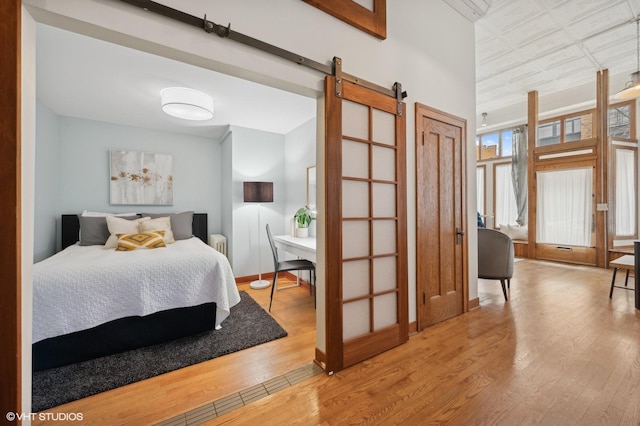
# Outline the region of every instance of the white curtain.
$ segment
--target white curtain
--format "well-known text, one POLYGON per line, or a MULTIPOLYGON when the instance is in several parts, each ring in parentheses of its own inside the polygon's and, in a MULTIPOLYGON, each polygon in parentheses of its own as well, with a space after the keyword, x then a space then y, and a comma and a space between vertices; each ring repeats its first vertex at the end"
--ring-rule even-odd
POLYGON ((512 167, 511 164, 500 164, 495 167, 495 210, 495 216, 494 227, 501 225, 515 224, 518 217, 518 210, 514 193, 511 172, 512 167))
POLYGON ((636 213, 636 199, 634 179, 635 177, 635 151, 624 149, 615 149, 615 173, 616 197, 615 214, 616 236, 631 236, 635 235, 636 229, 635 223, 636 213))
POLYGON ((482 215, 486 214, 485 213, 484 209, 485 205, 484 201, 485 199, 485 167, 478 167, 477 170, 477 211, 482 215))
POLYGON ((593 208, 592 195, 592 181, 593 167, 566 170, 537 172, 537 243, 544 243, 591 247, 591 238, 593 208))
POLYGON ((527 206, 528 202, 527 173, 528 154, 527 141, 527 126, 521 126, 512 130, 513 137, 512 142, 513 147, 512 156, 512 178, 517 210, 517 217, 516 222, 523 227, 527 222, 527 206))

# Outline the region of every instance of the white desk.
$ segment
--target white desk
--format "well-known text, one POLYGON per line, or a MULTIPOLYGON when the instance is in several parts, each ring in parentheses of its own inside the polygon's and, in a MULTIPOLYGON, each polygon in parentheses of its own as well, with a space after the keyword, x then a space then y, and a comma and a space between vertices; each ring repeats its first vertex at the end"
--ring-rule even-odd
POLYGON ((272 237, 277 248, 304 259, 306 259, 316 263, 316 237, 311 237, 303 238, 293 237, 289 235, 282 235, 272 237))

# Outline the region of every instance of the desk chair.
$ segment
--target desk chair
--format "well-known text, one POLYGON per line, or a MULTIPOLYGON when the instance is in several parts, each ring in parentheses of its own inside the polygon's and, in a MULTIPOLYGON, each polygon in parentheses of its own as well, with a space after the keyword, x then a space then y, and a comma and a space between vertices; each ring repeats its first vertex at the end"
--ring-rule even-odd
MULTIPOLYGON (((308 260, 301 259, 297 260, 281 261, 278 260, 278 254, 270 229, 269 224, 267 224, 266 229, 274 260, 274 272, 270 298, 269 311, 271 310, 273 299, 274 291, 276 287, 278 273, 286 271, 295 271, 306 270, 310 271, 310 285, 315 286, 315 267, 314 263, 308 260)), ((316 302, 315 297, 315 288, 314 291, 314 307, 316 302)))
POLYGON ((630 271, 634 270, 635 266, 635 255, 624 255, 614 260, 609 263, 610 268, 613 268, 613 275, 610 288, 609 298, 611 299, 612 297, 614 287, 633 291, 637 290, 633 287, 628 287, 628 280, 630 271), (626 271, 624 287, 615 285, 616 274, 619 269, 627 270, 626 271))

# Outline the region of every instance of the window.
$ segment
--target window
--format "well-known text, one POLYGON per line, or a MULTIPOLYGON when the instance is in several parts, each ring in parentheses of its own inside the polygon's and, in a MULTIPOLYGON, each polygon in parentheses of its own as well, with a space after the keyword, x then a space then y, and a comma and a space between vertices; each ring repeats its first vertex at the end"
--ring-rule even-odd
POLYGON ((537 172, 537 201, 536 218, 537 242, 542 243, 592 247, 591 239, 593 210, 593 167, 588 167, 571 169, 537 172))
POLYGON ((560 120, 545 124, 538 125, 538 138, 536 146, 544 146, 556 144, 560 143, 560 120))
POLYGON ((559 144, 569 142, 590 139, 593 137, 593 111, 589 111, 556 118, 541 122, 538 127, 538 138, 536 146, 546 146, 559 144))
POLYGON ((486 166, 481 166, 477 168, 477 211, 482 215, 486 215, 485 206, 485 174, 486 166))
POLYGON ((497 158, 499 155, 499 133, 488 133, 480 136, 480 159, 488 159, 497 158))
POLYGON ((495 208, 494 212, 495 214, 494 227, 501 225, 516 224, 516 220, 518 216, 517 211, 517 206, 512 182, 511 173, 512 168, 510 163, 504 163, 500 164, 496 164, 494 168, 494 177, 495 189, 494 194, 495 208))
POLYGON ((623 139, 631 139, 633 138, 631 130, 632 128, 631 123, 632 105, 627 103, 627 104, 609 107, 609 134, 612 138, 623 139))
POLYGON ((512 156, 513 150, 513 130, 506 130, 501 132, 501 157, 512 156))
POLYGON ((581 117, 574 117, 565 121, 565 141, 570 141, 581 140, 581 117))
POLYGON ((513 136, 513 131, 509 129, 478 135, 476 139, 476 160, 487 160, 507 157, 511 157, 513 150, 513 146, 512 142, 513 136))
POLYGON ((634 237, 636 233, 636 205, 637 201, 636 194, 636 174, 635 170, 636 160, 636 150, 615 147, 615 232, 616 236, 627 237, 634 237))

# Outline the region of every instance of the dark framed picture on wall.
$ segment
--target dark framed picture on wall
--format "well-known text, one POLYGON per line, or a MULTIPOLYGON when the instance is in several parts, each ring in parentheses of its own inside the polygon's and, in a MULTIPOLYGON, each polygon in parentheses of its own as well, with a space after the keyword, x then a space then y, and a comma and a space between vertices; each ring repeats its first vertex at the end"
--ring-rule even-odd
POLYGON ((110 204, 127 205, 173 205, 173 177, 172 156, 167 154, 151 153, 131 151, 110 150, 110 204))
POLYGON ((387 34, 386 25, 386 0, 302 0, 305 2, 312 5, 337 18, 363 31, 380 39, 386 39, 387 34))

